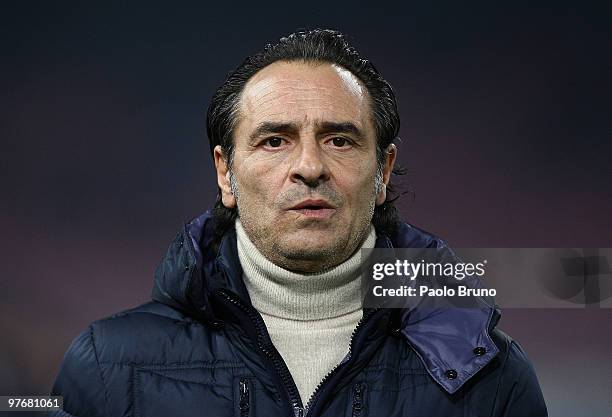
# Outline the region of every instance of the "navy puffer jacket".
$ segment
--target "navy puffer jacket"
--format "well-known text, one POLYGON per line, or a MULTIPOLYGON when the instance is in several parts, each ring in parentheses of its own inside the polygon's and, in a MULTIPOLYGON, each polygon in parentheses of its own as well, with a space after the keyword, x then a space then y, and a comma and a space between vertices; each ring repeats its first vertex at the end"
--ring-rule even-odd
MULTIPOLYGON (((67 351, 51 394, 64 396, 64 410, 51 412, 51 416, 106 417, 175 417, 318 416, 503 417, 544 417, 547 412, 533 368, 519 345, 496 328, 500 311, 492 307, 422 312, 417 310, 367 309, 352 338, 349 354, 321 383, 308 404, 302 404, 290 373, 271 341, 261 317, 251 304, 243 280, 237 250, 235 231, 227 232, 217 251, 211 251, 212 221, 208 212, 186 224, 173 241, 158 267, 151 302, 95 322, 75 339, 67 351)), ((413 226, 404 223, 394 236, 378 236, 376 247, 426 247, 449 250, 441 240, 413 226)))

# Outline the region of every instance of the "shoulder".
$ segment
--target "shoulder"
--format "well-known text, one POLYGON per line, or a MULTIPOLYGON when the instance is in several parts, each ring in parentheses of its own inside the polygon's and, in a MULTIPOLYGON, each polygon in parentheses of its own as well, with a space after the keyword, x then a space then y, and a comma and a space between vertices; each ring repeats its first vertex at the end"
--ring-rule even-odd
POLYGON ((190 322, 191 320, 178 311, 166 305, 156 302, 147 302, 136 307, 124 310, 94 321, 74 339, 68 351, 78 351, 90 345, 96 349, 101 342, 105 344, 117 339, 123 341, 123 336, 128 336, 132 337, 137 333, 146 333, 151 330, 163 330, 172 327, 181 322, 190 322))
POLYGON ((499 364, 503 372, 504 378, 509 380, 518 381, 530 374, 536 375, 532 362, 520 344, 510 336, 499 329, 495 328, 490 334, 492 339, 500 351, 498 356, 499 364))
POLYGON ((169 306, 156 302, 151 302, 117 313, 92 323, 75 341, 68 350, 64 361, 87 365, 88 361, 84 361, 81 351, 86 350, 102 370, 117 367, 134 367, 197 363, 215 360, 235 360, 233 352, 222 328, 212 327, 169 306))
POLYGON ((135 325, 145 325, 148 323, 153 323, 157 326, 167 325, 182 321, 190 321, 192 320, 176 309, 156 301, 151 301, 129 309, 124 310, 98 320, 94 321, 91 325, 97 328, 107 328, 120 329, 124 327, 131 327, 135 325))
POLYGON ((88 368, 92 378, 98 378, 93 370, 116 365, 147 365, 165 362, 177 362, 191 359, 191 341, 195 340, 201 342, 209 338, 211 333, 206 326, 184 315, 175 309, 157 302, 149 302, 93 322, 72 341, 64 357, 62 364, 62 373, 77 374, 88 368), (172 345, 167 344, 168 339, 173 341, 172 345), (186 356, 181 358, 181 352, 186 356))
POLYGON ((499 349, 497 357, 486 367, 482 369, 478 376, 471 384, 475 384, 474 388, 483 387, 483 389, 474 389, 471 393, 472 405, 492 410, 492 415, 502 415, 510 417, 543 417, 547 416, 546 406, 533 364, 519 343, 499 329, 494 329, 490 333, 492 339, 499 349))
POLYGON ((208 327, 173 308, 158 302, 149 302, 92 322, 85 333, 89 333, 90 342, 97 353, 97 359, 100 364, 123 364, 128 365, 137 364, 156 363, 164 357, 167 350, 165 340, 173 340, 180 344, 185 346, 189 345, 189 334, 196 334, 200 337, 206 337, 208 327))

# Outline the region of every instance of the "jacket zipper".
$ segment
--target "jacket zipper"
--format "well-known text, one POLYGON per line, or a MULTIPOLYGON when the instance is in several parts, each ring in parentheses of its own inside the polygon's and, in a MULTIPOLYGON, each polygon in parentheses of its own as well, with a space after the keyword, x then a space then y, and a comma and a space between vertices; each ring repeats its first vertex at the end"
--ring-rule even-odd
POLYGON ((249 392, 249 388, 247 380, 245 378, 241 378, 239 382, 239 403, 240 417, 248 417, 249 413, 250 403, 249 392))
POLYGON ((272 361, 274 367, 281 380, 290 398, 293 413, 295 417, 303 417, 305 413, 298 390, 285 363, 283 362, 282 358, 276 349, 270 343, 270 347, 266 346, 263 342, 266 334, 264 321, 255 309, 246 305, 222 289, 217 292, 224 297, 229 302, 236 306, 245 313, 253 324, 257 334, 257 344, 261 352, 272 361))
POLYGON ((246 314, 254 325, 258 337, 257 344, 260 350, 271 360, 276 371, 281 378, 289 396, 293 410, 294 417, 305 417, 314 404, 321 387, 329 380, 346 361, 352 357, 352 353, 355 336, 365 324, 381 308, 373 308, 366 311, 351 334, 348 352, 346 357, 342 361, 329 371, 319 383, 305 406, 303 406, 300 395, 288 369, 277 350, 273 346, 269 348, 264 345, 261 339, 265 337, 266 332, 263 320, 255 309, 246 305, 222 289, 217 292, 222 295, 225 299, 239 308, 246 314))
POLYGON ((363 316, 358 323, 356 327, 353 331, 350 338, 349 349, 346 357, 338 364, 334 366, 331 371, 329 371, 319 383, 304 408, 306 415, 314 404, 322 386, 329 380, 346 361, 352 357, 352 354, 355 336, 369 319, 377 312, 381 309, 379 308, 374 308, 370 310, 366 310, 363 316))
POLYGON ((363 407, 363 397, 362 399, 363 392, 363 388, 360 382, 354 386, 353 393, 352 413, 352 417, 360 417, 363 407))

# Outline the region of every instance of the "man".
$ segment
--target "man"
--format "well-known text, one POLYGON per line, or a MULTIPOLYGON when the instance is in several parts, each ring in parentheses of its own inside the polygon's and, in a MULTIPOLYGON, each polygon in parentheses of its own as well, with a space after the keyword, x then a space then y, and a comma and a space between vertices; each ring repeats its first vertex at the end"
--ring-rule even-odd
POLYGON ((190 221, 177 235, 157 269, 151 302, 93 323, 69 348, 52 393, 64 396, 64 410, 56 416, 350 416, 546 416, 546 409, 532 366, 518 345, 495 328, 500 313, 494 308, 448 310, 428 315, 417 309, 363 308, 360 285, 360 248, 420 247, 448 251, 443 241, 399 220, 388 190, 396 156, 394 141, 400 127, 393 90, 369 62, 361 58, 340 33, 326 29, 294 33, 245 60, 229 77, 213 98, 208 113, 208 135, 216 168, 219 195, 214 209, 190 221))

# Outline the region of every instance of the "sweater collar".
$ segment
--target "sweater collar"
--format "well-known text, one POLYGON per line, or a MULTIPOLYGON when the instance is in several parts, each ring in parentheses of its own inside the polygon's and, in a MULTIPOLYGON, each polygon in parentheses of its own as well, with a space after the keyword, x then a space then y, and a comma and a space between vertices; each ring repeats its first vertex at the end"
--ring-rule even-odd
POLYGON ((235 225, 239 260, 243 270, 243 279, 253 305, 260 312, 282 318, 302 321, 327 319, 342 316, 361 309, 361 248, 374 248, 376 238, 375 228, 371 225, 368 235, 360 248, 344 262, 328 270, 313 274, 302 274, 293 272, 277 266, 266 258, 249 238, 246 231, 238 218, 235 225))

